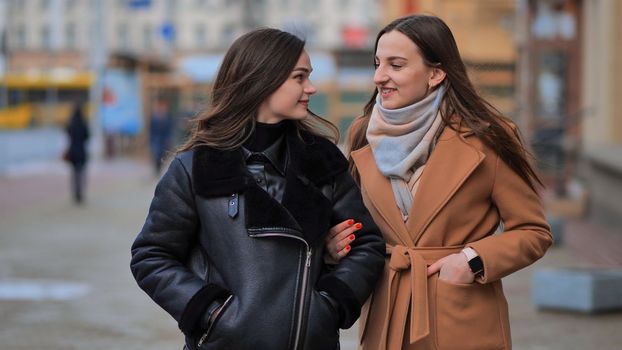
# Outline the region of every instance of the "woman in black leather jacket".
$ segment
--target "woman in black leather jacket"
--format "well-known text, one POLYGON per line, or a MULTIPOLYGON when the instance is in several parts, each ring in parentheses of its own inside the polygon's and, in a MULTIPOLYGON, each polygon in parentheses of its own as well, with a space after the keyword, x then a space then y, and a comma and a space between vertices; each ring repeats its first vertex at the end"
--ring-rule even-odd
POLYGON ((258 29, 237 39, 225 56, 213 88, 211 109, 198 116, 195 130, 175 158, 157 186, 146 221, 132 247, 131 269, 139 285, 154 301, 175 318, 186 337, 186 347, 190 349, 296 349, 339 349, 339 328, 348 328, 354 323, 383 269, 385 245, 377 228, 363 204, 359 190, 348 172, 348 163, 337 147, 322 134, 335 127, 308 110, 309 97, 316 91, 309 78, 312 68, 302 40, 291 34, 274 29, 258 29), (330 269, 325 266, 323 259, 326 232, 334 225, 348 219, 356 219, 362 225, 348 255, 330 269))

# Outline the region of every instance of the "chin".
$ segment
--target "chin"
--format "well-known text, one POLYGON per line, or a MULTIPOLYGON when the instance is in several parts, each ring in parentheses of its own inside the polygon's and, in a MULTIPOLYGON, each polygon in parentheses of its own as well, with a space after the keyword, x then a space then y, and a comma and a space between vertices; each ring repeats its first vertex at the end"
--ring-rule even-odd
POLYGON ((309 114, 306 110, 303 112, 295 113, 288 117, 290 118, 287 119, 296 120, 302 120, 306 119, 309 114))
POLYGON ((408 104, 398 101, 392 100, 388 100, 390 101, 381 101, 382 103, 382 107, 388 109, 398 109, 407 106, 408 104))

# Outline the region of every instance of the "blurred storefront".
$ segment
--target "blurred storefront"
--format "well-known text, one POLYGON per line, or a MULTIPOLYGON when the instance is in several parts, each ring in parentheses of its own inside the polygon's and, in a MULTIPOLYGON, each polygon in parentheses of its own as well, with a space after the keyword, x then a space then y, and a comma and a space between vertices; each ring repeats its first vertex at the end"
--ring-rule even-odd
POLYGON ((581 0, 524 0, 518 2, 517 14, 518 46, 520 58, 518 68, 519 74, 517 94, 521 106, 520 115, 521 126, 532 146, 547 187, 552 189, 556 197, 568 197, 570 184, 576 171, 579 142, 581 134, 581 108, 580 104, 581 86, 581 69, 582 65, 580 52, 582 43, 581 0))
POLYGON ((583 1, 581 9, 584 23, 581 35, 585 38, 581 52, 582 56, 581 78, 583 82, 580 88, 582 117, 580 157, 582 166, 580 174, 587 185, 590 197, 589 215, 595 219, 609 224, 613 229, 622 234, 622 182, 622 119, 620 115, 622 108, 622 30, 620 19, 622 12, 622 2, 615 0, 601 0, 599 1, 583 1))
POLYGON ((517 98, 521 107, 519 118, 539 160, 539 165, 550 192, 547 201, 549 214, 561 217, 576 217, 588 214, 594 220, 610 224, 614 228, 619 228, 622 223, 622 166, 622 122, 616 113, 622 106, 619 97, 622 91, 618 83, 622 77, 622 26, 616 18, 622 11, 622 2, 611 0, 590 1, 580 0, 522 0, 517 2, 517 20, 519 56, 517 98))

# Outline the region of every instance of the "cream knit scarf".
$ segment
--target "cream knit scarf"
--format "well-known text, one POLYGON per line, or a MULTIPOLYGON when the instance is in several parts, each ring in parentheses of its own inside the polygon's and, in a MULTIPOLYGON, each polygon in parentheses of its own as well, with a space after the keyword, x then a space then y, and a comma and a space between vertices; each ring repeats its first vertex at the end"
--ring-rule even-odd
POLYGON ((377 165, 381 173, 389 178, 397 204, 401 211, 404 220, 407 220, 413 201, 413 195, 408 183, 414 175, 419 177, 436 141, 436 137, 442 123, 439 110, 444 92, 444 86, 442 85, 422 100, 406 107, 391 110, 383 108, 379 96, 378 96, 370 118, 366 136, 371 148, 377 165))

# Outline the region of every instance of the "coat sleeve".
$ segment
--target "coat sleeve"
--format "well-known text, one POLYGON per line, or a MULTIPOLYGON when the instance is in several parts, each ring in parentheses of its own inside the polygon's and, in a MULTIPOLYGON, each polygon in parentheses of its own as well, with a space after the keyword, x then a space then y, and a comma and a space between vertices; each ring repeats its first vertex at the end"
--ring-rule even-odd
POLYGON ((189 175, 180 159, 176 157, 157 185, 144 226, 132 245, 130 268, 139 286, 160 306, 178 321, 180 329, 187 334, 194 332, 206 307, 211 303, 229 293, 218 285, 206 284, 204 280, 190 270, 184 263, 197 242, 196 238, 199 222, 189 175))
POLYGON ((538 194, 514 171, 497 155, 495 177, 492 192, 492 200, 498 211, 503 224, 503 233, 496 235, 490 236, 467 245, 478 251, 484 265, 484 275, 476 281, 482 283, 493 282, 529 265, 541 258, 553 242, 549 226, 545 218, 542 205, 538 194))
POLYGON ((383 272, 385 257, 385 243, 378 228, 363 203, 359 189, 349 172, 345 171, 336 177, 333 204, 332 225, 336 224, 345 220, 352 218, 362 223, 364 227, 356 232, 356 239, 352 242, 349 254, 340 261, 336 267, 322 277, 318 282, 317 289, 325 291, 340 304, 340 328, 350 328, 360 315, 360 309, 372 292, 377 281, 383 272))

